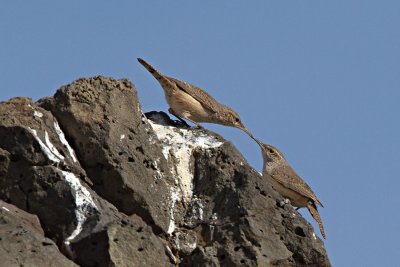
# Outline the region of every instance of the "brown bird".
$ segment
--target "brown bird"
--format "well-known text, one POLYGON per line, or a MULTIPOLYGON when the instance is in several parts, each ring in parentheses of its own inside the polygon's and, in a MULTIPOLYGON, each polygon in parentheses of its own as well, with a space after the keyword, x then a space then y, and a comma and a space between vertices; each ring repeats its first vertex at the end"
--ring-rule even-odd
POLYGON ((238 114, 230 108, 218 102, 204 90, 188 83, 163 75, 143 59, 138 58, 138 60, 158 81, 164 90, 166 99, 170 107, 169 112, 184 122, 181 118, 183 118, 192 122, 197 125, 202 122, 213 123, 239 128, 255 140, 255 138, 247 129, 243 124, 238 114))
POLYGON ((291 167, 281 152, 276 148, 270 145, 261 143, 260 141, 257 141, 261 148, 264 161, 263 171, 263 175, 282 196, 289 199, 292 205, 300 208, 302 207, 306 207, 318 224, 322 235, 326 240, 326 236, 320 216, 317 209, 317 204, 323 207, 322 203, 318 199, 311 189, 291 167))

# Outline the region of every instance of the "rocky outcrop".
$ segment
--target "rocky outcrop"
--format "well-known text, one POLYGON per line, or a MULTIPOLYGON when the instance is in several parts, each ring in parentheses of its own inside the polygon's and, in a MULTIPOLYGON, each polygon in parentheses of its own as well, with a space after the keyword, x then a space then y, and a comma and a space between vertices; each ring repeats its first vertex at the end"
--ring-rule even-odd
POLYGON ((67 259, 59 250, 54 242, 50 239, 45 237, 37 216, 28 213, 14 206, 0 200, 0 251, 1 259, 0 266, 41 266, 45 267, 58 266, 66 266, 70 267, 79 266, 67 259))
POLYGON ((163 112, 142 113, 135 88, 128 80, 118 80, 101 77, 94 77, 76 81, 59 89, 53 97, 45 98, 33 104, 29 98, 16 98, 0 103, 0 197, 6 209, 0 210, 0 232, 14 233, 23 226, 26 242, 13 234, 7 234, 7 243, 0 241, 3 245, 0 256, 7 255, 11 264, 26 262, 26 266, 42 266, 42 260, 61 266, 200 266, 330 266, 323 243, 316 235, 312 227, 289 205, 283 205, 283 199, 246 161, 235 147, 220 136, 202 128, 189 128, 171 119, 163 112), (9 207, 22 211, 24 218, 16 216, 9 207), (31 246, 40 247, 31 255, 31 246))

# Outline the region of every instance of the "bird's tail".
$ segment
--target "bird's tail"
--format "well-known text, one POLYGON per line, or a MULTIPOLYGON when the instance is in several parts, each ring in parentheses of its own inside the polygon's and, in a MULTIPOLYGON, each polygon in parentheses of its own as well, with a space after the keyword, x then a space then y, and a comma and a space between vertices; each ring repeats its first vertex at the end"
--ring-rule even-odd
POLYGON ((165 78, 164 77, 160 72, 159 72, 151 65, 144 60, 140 58, 137 59, 151 74, 159 81, 165 78))
POLYGON ((322 222, 322 221, 319 214, 316 206, 314 202, 309 201, 307 205, 307 209, 308 209, 310 213, 317 223, 320 229, 320 231, 324 239, 326 239, 326 236, 322 222))

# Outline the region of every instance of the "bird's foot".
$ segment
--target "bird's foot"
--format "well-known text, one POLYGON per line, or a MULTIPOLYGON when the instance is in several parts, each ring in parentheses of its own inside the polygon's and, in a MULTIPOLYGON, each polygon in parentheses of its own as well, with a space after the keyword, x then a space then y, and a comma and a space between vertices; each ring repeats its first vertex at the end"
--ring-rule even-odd
POLYGON ((181 126, 183 126, 189 128, 191 127, 186 121, 179 116, 175 114, 173 110, 170 107, 168 110, 170 114, 171 114, 177 118, 179 120, 175 120, 173 121, 181 126))
POLYGON ((186 121, 182 120, 175 120, 173 121, 181 127, 187 128, 191 128, 191 127, 186 121))
POLYGON ((201 125, 197 123, 193 123, 196 125, 193 127, 192 126, 193 129, 200 130, 204 130, 205 128, 201 125))

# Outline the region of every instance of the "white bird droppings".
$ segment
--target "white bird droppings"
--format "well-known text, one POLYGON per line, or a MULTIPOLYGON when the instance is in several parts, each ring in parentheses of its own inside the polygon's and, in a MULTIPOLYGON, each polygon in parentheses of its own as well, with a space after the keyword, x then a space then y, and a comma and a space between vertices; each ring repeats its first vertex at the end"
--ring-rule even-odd
POLYGON ((64 134, 59 125, 57 122, 54 122, 54 127, 59 138, 62 144, 64 144, 68 151, 73 161, 73 162, 77 162, 77 159, 75 155, 74 151, 67 141, 64 134))
POLYGON ((39 118, 43 117, 43 113, 42 113, 38 111, 34 110, 33 113, 33 114, 35 117, 39 117, 39 118))
POLYGON ((198 133, 195 135, 192 130, 180 129, 170 126, 166 126, 154 123, 150 119, 149 122, 156 134, 162 145, 162 152, 165 158, 170 161, 172 155, 174 158, 174 164, 169 164, 172 166, 176 166, 171 170, 175 177, 176 183, 181 186, 181 195, 186 202, 190 201, 192 194, 192 190, 193 170, 191 170, 190 162, 193 150, 199 147, 203 149, 215 148, 220 146, 224 143, 219 141, 214 137, 198 133))
POLYGON ((7 208, 3 206, 1 208, 4 210, 9 212, 10 210, 7 208))
POLYGON ((167 232, 168 234, 172 234, 174 232, 175 228, 174 210, 175 205, 178 199, 179 199, 178 194, 173 187, 172 189, 171 187, 171 196, 170 194, 171 201, 170 218, 169 226, 167 232))
POLYGON ((161 125, 148 120, 149 123, 153 129, 162 145, 162 152, 166 160, 170 162, 170 166, 174 166, 171 170, 175 180, 175 185, 171 187, 170 191, 171 193, 170 199, 171 203, 170 208, 170 221, 167 233, 171 234, 175 231, 174 210, 177 200, 181 200, 186 203, 190 203, 193 193, 193 171, 190 165, 193 150, 197 148, 206 149, 220 147, 223 143, 218 140, 214 137, 184 129, 177 129, 176 127, 161 125))
POLYGON ((47 131, 45 131, 45 142, 47 146, 54 155, 61 160, 64 160, 64 156, 61 155, 57 149, 50 141, 49 136, 47 131))
POLYGON ((81 183, 74 173, 69 172, 65 171, 61 171, 63 174, 65 179, 73 190, 75 194, 75 202, 76 206, 75 210, 75 214, 77 222, 77 225, 75 229, 71 234, 64 242, 68 246, 75 237, 79 235, 83 228, 83 224, 84 224, 87 218, 88 213, 98 209, 92 198, 90 193, 81 183))
POLYGON ((49 139, 47 131, 45 131, 45 138, 46 144, 44 143, 43 142, 39 137, 36 130, 31 128, 28 128, 31 132, 39 144, 41 148, 41 149, 46 155, 50 161, 57 163, 64 159, 64 158, 51 143, 49 139), (48 147, 48 144, 50 144, 50 147, 48 147))

